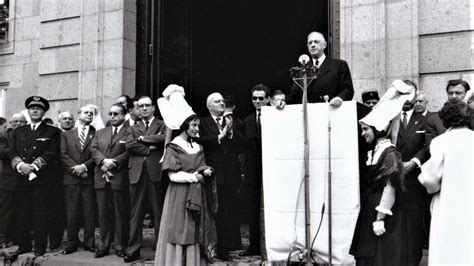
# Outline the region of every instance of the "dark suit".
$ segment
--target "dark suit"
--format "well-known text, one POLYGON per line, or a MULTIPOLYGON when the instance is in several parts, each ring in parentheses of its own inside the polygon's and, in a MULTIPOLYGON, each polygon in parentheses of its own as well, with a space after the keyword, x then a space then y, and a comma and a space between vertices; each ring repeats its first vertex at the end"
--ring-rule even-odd
POLYGON ((35 131, 32 131, 30 125, 23 126, 14 130, 12 135, 11 142, 10 158, 12 158, 12 167, 16 170, 19 163, 23 162, 29 164, 33 164, 40 170, 34 171, 37 177, 31 181, 28 181, 28 176, 22 175, 18 173, 15 174, 17 179, 16 202, 18 205, 17 214, 18 242, 20 250, 31 250, 32 246, 30 235, 31 228, 34 232, 35 249, 41 251, 46 249, 47 241, 48 209, 48 195, 50 191, 49 185, 57 170, 59 158, 60 132, 58 128, 46 124, 42 122, 35 131))
POLYGON ((238 157, 240 148, 243 143, 241 134, 237 129, 233 129, 233 134, 232 138, 224 137, 219 144, 218 139, 219 129, 215 121, 211 115, 201 119, 200 132, 200 138, 198 141, 203 147, 207 164, 215 169, 218 194, 218 204, 219 206, 216 221, 218 253, 223 254, 227 253, 232 246, 233 235, 239 232, 239 225, 236 213, 237 203, 237 190, 240 183, 240 166, 238 157))
POLYGON ((128 164, 129 171, 130 191, 131 207, 129 243, 126 252, 130 255, 139 254, 142 241, 142 234, 144 210, 144 206, 147 194, 151 204, 154 216, 155 244, 158 239, 159 229, 164 198, 165 191, 165 184, 161 184, 161 163, 159 163, 163 155, 166 129, 164 122, 156 118, 149 124, 148 130, 146 130, 145 123, 141 121, 130 128, 131 133, 128 138, 126 146, 130 157, 128 164), (143 136, 143 141, 138 141, 139 136, 143 136), (150 149, 151 145, 156 148, 150 149))
MULTIPOLYGON (((308 103, 324 102, 323 96, 328 95, 330 100, 336 96, 341 98, 342 100, 347 101, 352 99, 354 92, 350 71, 346 62, 338 59, 331 59, 326 57, 321 66, 316 80, 313 80, 308 87, 308 103)), ((287 102, 290 104, 301 103, 303 94, 301 88, 294 83, 290 92, 287 96, 287 102)), ((313 64, 312 59, 309 64, 313 64)))
POLYGON ((426 146, 429 150, 429 146, 432 140, 436 137, 442 134, 447 130, 444 126, 440 118, 438 113, 430 113, 432 114, 427 114, 426 129, 426 146))
POLYGON ((245 183, 248 188, 249 206, 248 206, 250 214, 249 217, 250 245, 249 249, 255 253, 260 253, 261 250, 260 245, 260 237, 261 233, 260 226, 260 208, 262 204, 262 160, 261 137, 261 132, 256 121, 256 113, 254 112, 245 118, 244 122, 245 128, 245 136, 247 151, 245 155, 245 183))
POLYGON ((96 194, 99 214, 100 242, 99 250, 109 251, 111 240, 112 239, 111 232, 114 232, 115 248, 117 250, 123 251, 126 246, 128 241, 129 219, 129 190, 128 167, 128 154, 126 150, 126 141, 129 135, 128 127, 123 126, 114 138, 113 136, 112 127, 107 127, 97 131, 92 141, 90 148, 93 160, 96 164, 94 178, 94 187, 96 190, 96 194), (103 171, 101 170, 102 162, 106 158, 116 160, 117 167, 109 170, 113 175, 108 183, 103 176, 103 171))
POLYGON ((16 177, 15 173, 11 167, 11 162, 8 156, 9 148, 9 144, 12 132, 13 131, 7 131, 7 132, 0 134, 0 202, 0 245, 7 241, 7 235, 13 236, 12 232, 9 232, 9 226, 12 221, 14 210, 14 193, 16 185, 16 177))
MULTIPOLYGON (((426 210, 425 199, 427 195, 425 188, 419 183, 418 178, 421 170, 417 167, 406 174, 405 179, 405 185, 408 191, 404 194, 407 210, 406 214, 407 219, 408 239, 408 260, 412 263, 417 263, 421 260, 424 241, 424 234, 423 221, 426 210)), ((402 157, 402 162, 407 162, 416 157, 422 165, 428 159, 427 148, 425 145, 425 129, 427 118, 421 114, 413 112, 405 130, 401 124, 398 134, 396 146, 402 157)))
POLYGON ((81 149, 78 127, 68 131, 61 133, 61 158, 64 169, 64 176, 62 182, 64 186, 67 220, 68 248, 77 248, 79 240, 78 235, 80 227, 79 221, 81 210, 80 206, 82 206, 82 210, 84 221, 84 246, 88 248, 94 248, 94 190, 93 186, 94 176, 94 170, 95 164, 92 158, 90 150, 90 145, 96 129, 90 125, 83 147, 81 149), (86 165, 87 171, 82 176, 78 176, 72 173, 71 167, 82 164, 86 165))

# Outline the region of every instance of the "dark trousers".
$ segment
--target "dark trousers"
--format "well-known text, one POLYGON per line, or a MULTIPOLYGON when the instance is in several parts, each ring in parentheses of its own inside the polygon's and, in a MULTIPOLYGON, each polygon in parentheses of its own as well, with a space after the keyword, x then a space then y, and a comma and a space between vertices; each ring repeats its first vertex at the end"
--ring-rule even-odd
POLYGON ((115 250, 124 250, 128 242, 129 220, 129 195, 128 191, 124 191, 112 190, 110 183, 107 183, 104 189, 96 189, 96 193, 99 216, 100 239, 99 250, 109 251, 112 238, 112 231, 114 234, 114 246, 115 250))
POLYGON ((249 210, 250 214, 249 219, 249 228, 250 240, 249 238, 250 245, 249 249, 255 253, 260 254, 260 233, 261 235, 260 226, 260 216, 261 204, 262 192, 261 194, 262 188, 262 183, 258 182, 250 184, 249 195, 249 210))
POLYGON ((49 186, 50 193, 48 195, 49 202, 48 205, 48 235, 51 247, 52 246, 60 247, 65 230, 66 224, 66 218, 64 196, 64 192, 62 183, 58 180, 54 180, 49 186))
POLYGON ((216 217, 217 243, 217 247, 218 253, 226 253, 230 250, 234 250, 233 246, 240 244, 235 242, 235 235, 240 226, 237 219, 235 202, 237 199, 237 186, 233 185, 223 184, 217 184, 218 198, 218 211, 216 217))
POLYGON ((24 250, 31 250, 32 246, 30 233, 32 229, 34 233, 35 249, 38 250, 45 250, 47 245, 48 210, 49 188, 47 184, 43 185, 33 186, 21 186, 17 187, 15 195, 15 200, 17 204, 17 219, 18 239, 19 249, 24 250))
POLYGON ((142 241, 142 234, 144 213, 144 209, 147 198, 151 204, 154 218, 154 231, 155 243, 157 243, 160 223, 164 200, 165 189, 162 189, 165 185, 160 182, 154 184, 149 177, 145 163, 144 165, 140 179, 138 183, 130 185, 131 214, 130 225, 130 237, 126 253, 130 255, 139 254, 142 241))
POLYGON ((408 186, 407 191, 404 196, 407 203, 406 216, 407 221, 408 255, 408 259, 409 263, 417 264, 421 261, 424 242, 424 226, 423 224, 425 212, 424 198, 427 191, 422 188, 417 186, 408 186))
POLYGON ((68 247, 73 248, 77 248, 79 242, 78 235, 80 227, 81 209, 84 220, 84 247, 89 248, 93 248, 94 246, 94 190, 92 185, 79 184, 75 185, 64 185, 67 225, 68 247))
POLYGON ((10 232, 9 234, 8 230, 13 218, 14 208, 14 192, 12 191, 4 190, 0 190, 0 245, 6 242, 8 237, 12 237, 14 235, 10 232))

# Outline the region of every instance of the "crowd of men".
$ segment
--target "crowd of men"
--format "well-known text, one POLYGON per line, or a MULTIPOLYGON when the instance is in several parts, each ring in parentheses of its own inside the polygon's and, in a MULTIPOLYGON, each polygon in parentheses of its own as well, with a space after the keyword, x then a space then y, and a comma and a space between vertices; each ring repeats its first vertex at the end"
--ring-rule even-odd
MULTIPOLYGON (((138 261, 142 244, 143 220, 146 212, 151 215, 155 241, 158 237, 162 207, 168 179, 162 178, 160 161, 170 134, 163 121, 156 117, 154 100, 147 96, 132 99, 124 94, 109 109, 106 127, 92 122, 98 117, 97 110, 88 104, 77 111, 77 120, 73 119, 75 110, 60 113, 57 126, 48 125, 43 118, 49 107, 48 101, 40 96, 29 97, 25 102, 28 117, 16 112, 8 121, 0 117, 0 157, 1 161, 0 196, 0 244, 5 246, 14 242, 19 246, 14 256, 33 251, 35 256, 43 256, 49 246, 52 251, 62 247, 64 255, 76 252, 81 245, 96 258, 107 256, 111 250, 126 262, 138 261), (96 223, 101 230, 97 246, 94 237, 96 223), (84 239, 80 241, 78 235, 80 227, 84 227, 84 239), (61 246, 65 228, 68 234, 66 244, 61 246)), ((234 105, 231 97, 217 92, 209 95, 206 102, 210 114, 201 119, 200 137, 197 141, 203 146, 207 163, 216 171, 219 207, 216 219, 218 241, 217 256, 226 261, 233 260, 228 251, 242 249, 239 214, 236 210, 245 198, 244 210, 248 210, 250 245, 241 255, 261 255, 265 259, 265 247, 262 192, 261 108, 270 104, 282 110, 286 103, 301 103, 301 90, 294 86, 288 95, 279 90, 272 91, 263 84, 257 84, 250 93, 255 110, 242 121, 233 115, 234 105)), ((424 92, 418 91, 414 100, 406 103, 400 117, 402 126, 399 131, 396 146, 402 156, 407 177, 408 196, 412 197, 410 232, 412 249, 411 262, 418 263, 421 257, 429 217, 426 191, 418 182, 419 167, 429 156, 428 146, 431 139, 445 131, 438 115, 427 111, 427 100, 424 92)), ((354 93, 349 68, 343 60, 325 58, 326 41, 320 33, 311 33, 308 37, 308 49, 313 59, 310 63, 319 66, 319 76, 308 88, 308 103, 323 102, 323 96, 328 95, 332 107, 337 108, 345 101, 352 99, 354 93)), ((469 84, 462 80, 452 80, 446 87, 448 99, 456 98, 471 101, 469 84)), ((377 90, 362 93, 365 114, 380 100, 377 90)), ((361 148, 361 162, 366 151, 361 148)), ((404 81, 411 86, 417 87, 413 82, 404 81)))

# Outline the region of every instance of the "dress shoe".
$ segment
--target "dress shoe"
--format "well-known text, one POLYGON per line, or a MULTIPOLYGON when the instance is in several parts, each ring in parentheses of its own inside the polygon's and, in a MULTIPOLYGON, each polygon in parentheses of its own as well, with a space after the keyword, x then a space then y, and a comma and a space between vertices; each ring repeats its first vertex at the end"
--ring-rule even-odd
POLYGON ((9 265, 11 264, 17 260, 19 255, 31 252, 32 249, 30 248, 31 249, 18 248, 17 250, 10 254, 7 254, 4 259, 5 265, 9 265), (8 264, 9 262, 10 264, 8 264))
POLYGON ((46 252, 46 250, 44 249, 35 249, 34 254, 34 256, 39 257, 39 256, 43 256, 46 252))
POLYGON ((260 255, 260 252, 258 251, 252 250, 248 249, 250 250, 246 250, 240 253, 239 252, 239 256, 251 256, 260 255))
POLYGON ((62 254, 67 255, 73 253, 77 251, 77 247, 67 247, 63 250, 62 254))
POLYGON ((88 251, 93 253, 97 252, 97 249, 93 247, 86 247, 88 246, 84 247, 84 251, 88 251))
POLYGON ((50 250, 55 250, 59 248, 60 248, 60 244, 50 244, 49 247, 50 250))
POLYGON ((140 259, 140 255, 138 254, 125 254, 124 258, 124 262, 127 263, 129 263, 137 260, 140 259))
POLYGON ((233 261, 233 259, 229 254, 228 252, 217 252, 217 257, 223 261, 233 261))
POLYGON ((118 257, 124 257, 125 256, 125 252, 122 250, 116 250, 115 252, 118 257))
POLYGON ((94 254, 94 258, 100 258, 108 255, 109 253, 108 251, 104 250, 99 250, 94 254))

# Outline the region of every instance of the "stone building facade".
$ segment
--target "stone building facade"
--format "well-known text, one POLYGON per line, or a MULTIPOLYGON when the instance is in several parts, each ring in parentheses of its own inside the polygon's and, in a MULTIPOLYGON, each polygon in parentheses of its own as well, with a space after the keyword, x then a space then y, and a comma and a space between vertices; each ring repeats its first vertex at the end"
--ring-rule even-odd
MULTIPOLYGON (((27 96, 35 94, 44 96, 51 101, 51 109, 47 116, 55 120, 59 111, 76 110, 85 103, 95 103, 104 114, 119 94, 135 95, 136 74, 137 0, 1 0, 9 3, 9 14, 8 40, 0 45, 0 84, 1 116, 9 117, 13 112, 24 109, 23 103, 27 96)), ((332 56, 347 61, 351 69, 357 100, 363 90, 374 88, 383 93, 394 79, 412 79, 418 83, 420 89, 425 91, 430 101, 429 110, 437 111, 446 99, 445 88, 447 79, 462 78, 474 85, 474 3, 469 0, 452 1, 444 0, 357 0, 328 1, 332 56)))

